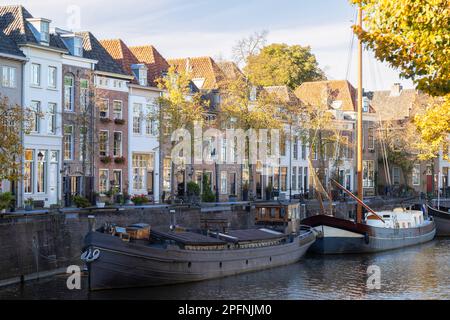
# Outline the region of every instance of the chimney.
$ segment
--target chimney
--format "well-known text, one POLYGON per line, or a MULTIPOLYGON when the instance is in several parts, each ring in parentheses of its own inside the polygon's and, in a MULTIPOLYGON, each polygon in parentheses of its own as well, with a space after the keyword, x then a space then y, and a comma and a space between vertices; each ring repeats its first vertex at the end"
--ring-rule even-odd
POLYGON ((400 83, 394 83, 393 87, 392 85, 390 96, 400 96, 402 89, 403 89, 400 83))
POLYGON ((192 71, 191 68, 191 59, 188 57, 186 60, 186 70, 184 70, 188 73, 190 73, 192 71))

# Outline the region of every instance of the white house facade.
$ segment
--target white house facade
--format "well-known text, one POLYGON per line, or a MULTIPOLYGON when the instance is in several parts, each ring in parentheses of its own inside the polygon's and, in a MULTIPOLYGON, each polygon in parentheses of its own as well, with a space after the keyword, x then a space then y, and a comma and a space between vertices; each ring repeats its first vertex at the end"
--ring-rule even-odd
POLYGON ((157 203, 160 197, 159 182, 160 163, 159 159, 160 155, 159 144, 158 116, 159 112, 158 99, 162 93, 161 89, 131 84, 129 86, 129 97, 128 128, 128 146, 129 150, 128 154, 129 190, 129 195, 150 195, 157 203))

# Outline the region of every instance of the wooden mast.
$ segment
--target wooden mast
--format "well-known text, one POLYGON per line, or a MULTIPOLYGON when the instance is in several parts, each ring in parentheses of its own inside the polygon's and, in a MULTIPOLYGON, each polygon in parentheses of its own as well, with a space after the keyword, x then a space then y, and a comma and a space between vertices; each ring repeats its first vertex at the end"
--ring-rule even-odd
MULTIPOLYGON (((363 136, 362 110, 363 98, 363 79, 362 75, 363 71, 362 58, 362 43, 361 39, 358 39, 358 86, 357 121, 357 177, 358 197, 362 202, 363 198, 363 163, 362 158, 363 152, 362 148, 363 136)), ((360 203, 358 203, 357 208, 357 222, 362 224, 363 216, 362 207, 360 203)), ((362 30, 362 14, 363 14, 361 5, 359 5, 358 10, 358 25, 362 30)))

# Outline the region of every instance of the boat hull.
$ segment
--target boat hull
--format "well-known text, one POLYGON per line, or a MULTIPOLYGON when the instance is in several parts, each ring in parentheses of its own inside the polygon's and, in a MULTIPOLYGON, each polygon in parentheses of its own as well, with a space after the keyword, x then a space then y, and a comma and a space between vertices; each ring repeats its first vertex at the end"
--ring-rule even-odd
POLYGON ((302 238, 298 237, 290 243, 276 246, 247 249, 203 251, 191 251, 183 250, 175 246, 167 248, 158 248, 147 246, 140 246, 124 242, 112 236, 96 232, 92 232, 86 238, 86 246, 92 250, 99 249, 100 254, 97 260, 88 263, 90 290, 100 290, 122 288, 160 286, 199 281, 223 277, 285 265, 299 261, 316 239, 313 232, 302 238))
POLYGON ((348 254, 371 253, 386 251, 415 245, 425 243, 432 240, 435 237, 436 229, 433 221, 428 221, 422 226, 417 228, 399 229, 394 229, 374 227, 363 224, 359 224, 346 220, 322 215, 312 217, 305 219, 302 223, 312 226, 319 234, 316 241, 311 248, 312 252, 320 254, 348 254))
POLYGON ((444 237, 450 236, 450 213, 428 206, 428 214, 433 217, 433 219, 436 225, 436 235, 439 236, 446 236, 444 237))

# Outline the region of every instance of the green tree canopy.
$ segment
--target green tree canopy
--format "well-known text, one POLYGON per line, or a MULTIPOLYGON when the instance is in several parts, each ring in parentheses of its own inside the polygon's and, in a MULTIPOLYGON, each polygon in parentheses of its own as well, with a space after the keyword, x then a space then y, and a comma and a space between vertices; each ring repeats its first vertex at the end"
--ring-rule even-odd
POLYGON ((304 82, 322 80, 326 79, 323 71, 318 67, 318 63, 315 56, 312 52, 309 46, 304 47, 299 45, 290 46, 286 44, 271 44, 263 48, 258 54, 252 55, 247 58, 247 64, 244 70, 249 79, 253 84, 263 86, 271 86, 288 85, 292 90, 296 88, 304 82))

